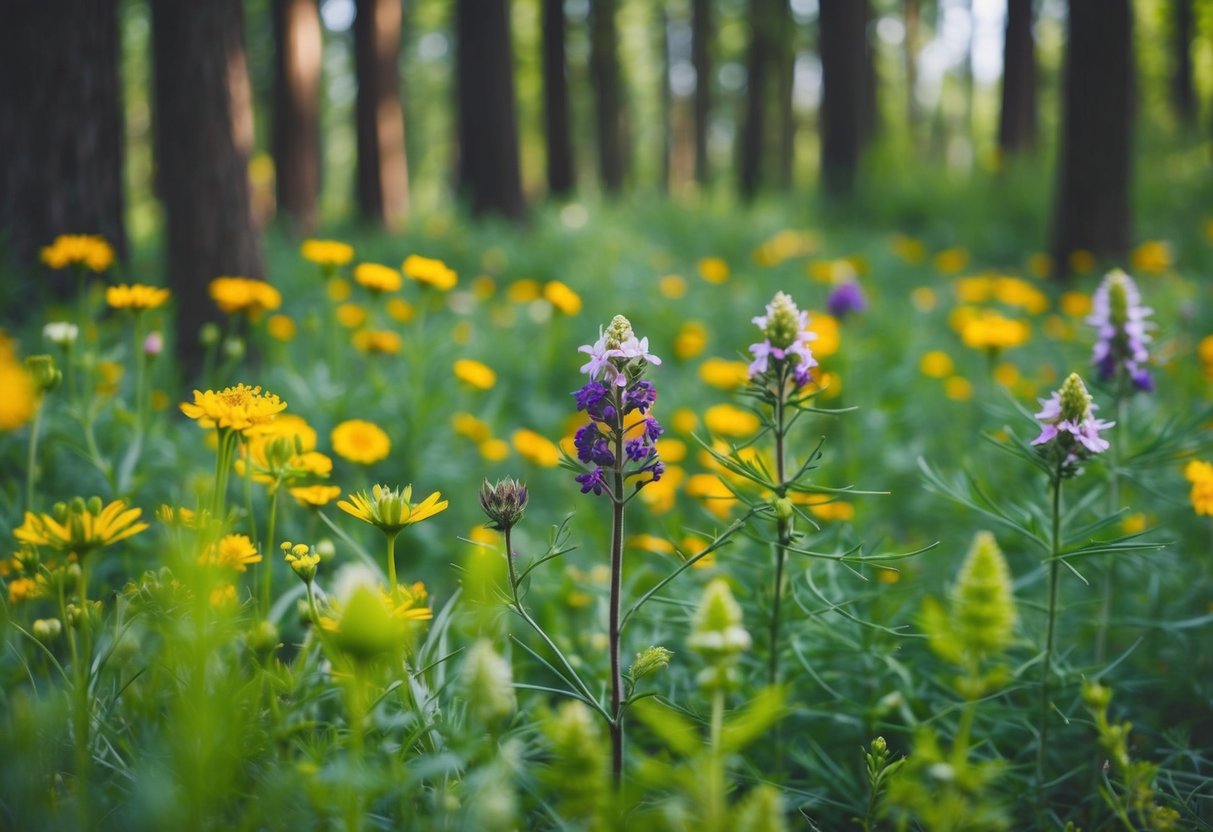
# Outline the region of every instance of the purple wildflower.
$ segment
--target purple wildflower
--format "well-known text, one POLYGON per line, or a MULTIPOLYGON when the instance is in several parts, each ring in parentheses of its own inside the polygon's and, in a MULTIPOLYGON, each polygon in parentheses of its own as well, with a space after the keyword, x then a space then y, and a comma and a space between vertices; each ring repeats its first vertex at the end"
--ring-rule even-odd
POLYGON ((577 451, 578 459, 583 462, 609 466, 615 464, 614 454, 610 450, 606 437, 601 433, 596 424, 591 422, 578 429, 574 437, 574 445, 577 451))
POLYGON ((656 401, 656 390, 650 382, 641 380, 627 389, 624 398, 625 405, 624 410, 625 415, 636 409, 642 414, 646 413, 649 407, 656 401))
POLYGON ((1111 427, 1115 424, 1094 417, 1095 406, 1080 377, 1072 373, 1058 390, 1047 399, 1041 399, 1042 410, 1034 416, 1041 425, 1041 432, 1030 444, 1037 446, 1042 446, 1042 450, 1052 447, 1061 453, 1063 463, 1072 464, 1085 457, 1103 452, 1110 447, 1110 443, 1100 435, 1100 431, 1111 427))
POLYGON ((786 362, 792 368, 794 384, 798 387, 808 383, 811 377, 811 370, 818 362, 813 358, 809 344, 817 335, 807 330, 809 319, 807 312, 798 309, 791 297, 779 291, 767 308, 767 315, 754 317, 753 322, 762 328, 764 340, 749 346, 753 359, 748 368, 750 378, 755 379, 771 371, 773 360, 777 369, 784 367, 786 362))
POLYGON ((638 339, 634 336, 620 343, 619 351, 622 356, 630 360, 635 359, 641 359, 653 365, 661 365, 661 358, 649 353, 648 337, 638 339))
POLYGON ((664 432, 664 428, 660 424, 654 417, 648 416, 645 420, 645 434, 648 439, 655 442, 664 432))
POLYGON ((1151 308, 1142 306, 1140 294, 1134 281, 1122 271, 1116 270, 1108 274, 1093 295, 1093 310, 1086 322, 1097 329, 1097 341, 1093 349, 1092 360, 1101 381, 1110 381, 1122 370, 1136 389, 1146 392, 1154 391, 1154 381, 1145 365, 1149 357, 1146 345, 1153 341, 1148 331, 1154 328, 1154 324, 1146 319, 1154 312, 1151 308))
POLYGON ((626 455, 631 461, 640 462, 648 458, 650 454, 654 450, 652 446, 648 441, 646 437, 639 437, 628 441, 625 446, 626 455))
POLYGON ((607 336, 603 335, 592 345, 579 346, 578 351, 590 355, 590 360, 580 368, 580 372, 587 374, 593 380, 599 378, 620 386, 626 382, 623 375, 613 363, 611 359, 623 357, 623 353, 619 349, 607 348, 607 336))
POLYGON ((606 395, 606 389, 603 385, 596 381, 590 381, 573 394, 575 397, 578 411, 587 410, 591 408, 603 399, 606 395))
POLYGON ((592 492, 596 495, 601 495, 607 488, 607 484, 604 477, 604 473, 602 467, 597 467, 591 471, 578 475, 574 478, 580 485, 581 493, 586 494, 592 492))
POLYGON ((857 313, 865 311, 867 307, 867 298, 858 282, 853 280, 848 280, 836 286, 829 295, 827 301, 827 311, 833 316, 841 320, 851 313, 857 313))

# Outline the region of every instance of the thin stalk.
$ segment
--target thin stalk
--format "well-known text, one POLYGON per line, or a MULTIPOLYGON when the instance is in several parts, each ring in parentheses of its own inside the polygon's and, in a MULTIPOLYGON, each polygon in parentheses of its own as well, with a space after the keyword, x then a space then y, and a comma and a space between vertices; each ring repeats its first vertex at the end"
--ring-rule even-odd
POLYGON ((398 532, 386 532, 387 544, 387 564, 389 584, 389 591, 394 593, 397 587, 397 578, 395 556, 395 543, 398 532))
POLYGON ((717 687, 713 694, 709 746, 708 798, 707 815, 709 821, 707 825, 708 829, 713 831, 726 829, 726 819, 724 771, 724 755, 722 746, 723 720, 725 698, 723 689, 717 687))
MULTIPOLYGON (((1127 386, 1122 372, 1119 378, 1115 403, 1117 416, 1114 431, 1114 441, 1110 444, 1111 462, 1109 480, 1109 513, 1114 514, 1121 509, 1121 495, 1120 467, 1123 456, 1123 445, 1127 430, 1128 408, 1127 386)), ((1095 646, 1095 663, 1102 664, 1106 656, 1107 642, 1107 634, 1113 601, 1116 561, 1114 557, 1107 561, 1102 575, 1101 598, 1095 646)))
POLYGON ((347 785, 348 789, 346 813, 346 829, 354 832, 361 829, 363 820, 361 777, 363 771, 364 751, 364 724, 366 712, 365 680, 362 667, 356 664, 353 672, 349 689, 348 703, 350 724, 350 781, 347 785))
POLYGON ((267 514, 267 527, 266 538, 263 548, 265 553, 261 592, 262 615, 269 616, 272 593, 272 559, 268 554, 274 550, 274 540, 276 528, 276 517, 280 500, 281 484, 280 479, 272 485, 270 491, 270 502, 267 514))
POLYGON ((145 325, 144 316, 141 310, 135 312, 132 343, 133 353, 132 357, 135 371, 134 396, 135 437, 142 437, 146 419, 147 397, 146 391, 147 359, 143 349, 143 344, 145 336, 145 325))
POLYGON ((1061 481, 1060 465, 1052 478, 1052 516, 1051 557, 1049 565, 1049 578, 1046 639, 1042 665, 1040 690, 1039 740, 1036 763, 1036 781, 1038 805, 1044 807, 1044 772, 1049 723, 1049 691, 1052 667, 1052 657, 1055 631, 1060 562, 1060 527, 1061 481))
MULTIPOLYGON (((91 728, 90 695, 91 657, 92 653, 91 624, 88 612, 87 593, 89 572, 86 559, 81 557, 78 593, 78 624, 82 643, 78 650, 73 633, 72 643, 74 695, 75 762, 77 785, 77 806, 84 828, 91 826, 89 815, 88 784, 91 765, 91 755, 89 751, 91 728)), ((64 616, 70 629, 70 620, 64 616)))
POLYGON ((35 510, 35 505, 34 501, 35 493, 38 442, 43 410, 43 401, 39 401, 35 408, 30 432, 26 474, 26 491, 25 510, 31 512, 35 510))
MULTIPOLYGON (((790 519, 779 519, 777 527, 777 540, 774 551, 775 566, 769 640, 768 673, 768 684, 777 684, 779 673, 779 640, 785 563, 788 547, 791 541, 792 525, 790 519)), ((774 404, 774 428, 776 479, 778 486, 777 497, 783 498, 785 486, 785 426, 786 404, 784 397, 787 381, 787 367, 779 373, 779 387, 774 404)))
POLYGON ((225 511, 225 502, 228 479, 232 462, 231 458, 233 450, 237 440, 237 435, 228 428, 220 432, 216 461, 216 472, 214 492, 212 498, 212 516, 217 520, 221 519, 225 511))
MULTIPOLYGON (((615 433, 615 461, 611 494, 612 508, 612 528, 610 570, 610 588, 608 632, 611 672, 610 732, 612 747, 612 771, 614 783, 617 789, 622 784, 624 742, 622 707, 624 694, 620 660, 621 636, 621 607, 623 560, 624 514, 623 487, 624 444, 621 426, 615 433)), ((622 403, 618 402, 617 411, 622 412, 622 403)))

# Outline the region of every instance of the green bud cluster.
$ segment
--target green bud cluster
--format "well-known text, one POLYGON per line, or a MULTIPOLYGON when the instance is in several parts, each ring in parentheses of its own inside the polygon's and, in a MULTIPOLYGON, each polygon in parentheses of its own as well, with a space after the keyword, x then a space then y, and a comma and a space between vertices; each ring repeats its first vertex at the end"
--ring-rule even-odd
POLYGON ((799 326, 799 310, 795 302, 789 295, 781 291, 775 294, 771 304, 771 313, 763 333, 772 346, 781 349, 785 349, 792 345, 800 337, 799 326))
POLYGON ((62 380, 62 372, 57 368, 53 356, 45 354, 27 356, 25 360, 26 367, 40 393, 45 393, 53 390, 58 387, 62 380))
POLYGON ((605 813, 609 796, 609 753, 605 747, 595 715, 580 701, 570 700, 564 702, 542 726, 553 763, 540 775, 557 793, 556 807, 559 817, 577 828, 605 831, 605 813))
POLYGON ((507 476, 491 485, 486 479, 480 489, 479 498, 482 509, 492 522, 491 527, 499 531, 504 531, 513 527, 521 520, 528 501, 528 492, 525 484, 507 476))
POLYGON ((1090 414, 1090 407, 1093 400, 1081 378, 1075 373, 1071 373, 1066 379, 1060 389, 1060 404, 1062 420, 1077 424, 1085 420, 1090 414))
POLYGON ((490 724, 507 718, 513 714, 516 708, 516 698, 513 686, 512 668, 509 662, 495 651, 491 642, 482 638, 475 642, 467 651, 461 670, 462 690, 467 700, 469 713, 482 724, 490 724))
POLYGON ((615 315, 605 331, 605 345, 607 349, 618 349, 621 345, 634 337, 634 332, 629 320, 624 315, 615 315))
POLYGON ((698 683, 706 690, 728 689, 735 686, 736 680, 734 667, 743 652, 747 651, 752 643, 751 635, 742 627, 742 610, 732 594, 728 584, 723 578, 716 578, 706 587, 693 621, 691 634, 688 639, 688 646, 703 656, 709 665, 698 675, 698 683))
POLYGON ((634 683, 646 676, 664 669, 669 666, 673 653, 665 647, 657 646, 652 646, 637 654, 629 672, 634 683))

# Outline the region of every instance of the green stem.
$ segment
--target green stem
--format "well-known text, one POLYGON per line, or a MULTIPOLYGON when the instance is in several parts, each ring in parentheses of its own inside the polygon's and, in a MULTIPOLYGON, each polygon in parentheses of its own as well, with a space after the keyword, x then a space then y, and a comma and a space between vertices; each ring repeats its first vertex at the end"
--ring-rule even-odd
POLYGON ((145 323, 142 311, 136 311, 134 316, 133 339, 133 360, 135 372, 134 397, 135 433, 136 438, 142 436, 146 418, 147 397, 146 390, 146 372, 147 358, 143 349, 143 344, 145 336, 145 323))
POLYGON ((710 733, 710 766, 708 775, 707 828, 714 831, 727 829, 727 818, 725 802, 724 754, 722 746, 723 720, 725 699, 724 692, 718 685, 713 694, 710 733))
MULTIPOLYGON (((622 590, 624 520, 623 477, 624 452, 622 428, 615 430, 615 462, 611 495, 612 507, 612 531, 610 565, 610 586, 608 634, 611 671, 611 717, 610 731, 612 746, 612 772, 614 785, 619 788, 622 782, 624 746, 623 715, 622 711, 623 687, 621 668, 621 622, 620 613, 622 590)), ((619 402, 617 412, 623 412, 619 402)))
MULTIPOLYGON (((1127 432, 1128 410, 1128 398, 1126 394, 1126 383, 1122 373, 1118 383, 1116 402, 1116 421, 1114 439, 1110 449, 1111 459, 1109 479, 1109 513, 1114 514, 1121 509, 1121 487, 1120 468, 1124 453, 1123 445, 1127 432)), ((1097 665, 1102 664, 1106 656, 1107 642, 1107 635, 1113 600, 1116 560, 1112 558, 1106 562, 1102 577, 1101 599, 1095 646, 1095 661, 1097 665)))
POLYGON ((1051 558, 1049 564, 1049 576, 1046 639, 1043 658, 1040 688, 1039 739, 1036 763, 1036 779, 1038 806, 1044 807, 1044 780, 1045 758, 1048 741, 1049 717, 1049 691, 1052 668, 1052 657, 1055 633, 1060 562, 1060 529, 1061 477, 1059 469, 1052 477, 1052 515, 1051 558))
POLYGON ((226 492, 230 469, 232 464, 232 454, 238 439, 237 435, 230 429, 220 429, 216 458, 216 471, 214 491, 212 498, 212 515, 214 519, 221 521, 225 511, 226 492))
POLYGON ((389 584, 389 591, 394 592, 397 587, 397 577, 395 557, 395 543, 398 532, 386 532, 387 544, 387 565, 389 584))
POLYGON ((35 490, 37 463, 37 449, 43 409, 43 401, 39 401, 35 409, 30 431, 26 476, 26 491, 25 510, 31 512, 35 511, 35 490))
POLYGON ((270 489, 270 502, 267 515, 267 526, 266 539, 262 550, 265 554, 263 559, 264 567, 262 578, 261 597, 262 615, 268 617, 271 606, 273 561, 269 554, 274 550, 274 540, 276 528, 276 518, 280 499, 281 479, 273 483, 270 489))
MULTIPOLYGON (((769 637, 768 684, 774 685, 778 682, 780 659, 779 643, 784 576, 787 549, 791 541, 792 528, 791 519, 779 519, 777 523, 777 540, 774 553, 775 564, 772 607, 769 637)), ((774 404, 774 428, 776 479, 778 486, 777 498, 782 499, 785 495, 785 424, 786 409, 785 395, 788 369, 784 367, 779 374, 779 385, 774 404)))
POLYGON ((362 828, 362 791, 361 784, 364 756, 364 726, 366 711, 365 679, 361 665, 356 664, 350 682, 348 700, 350 726, 350 766, 347 801, 347 831, 356 832, 362 828))
MULTIPOLYGON (((78 592, 79 609, 78 620, 82 645, 78 651, 73 648, 74 705, 75 751, 78 809, 85 828, 90 827, 89 816, 88 784, 91 765, 90 742, 91 726, 90 697, 91 657, 92 653, 91 622, 88 612, 87 594, 89 573, 86 559, 81 556, 78 592)), ((76 647, 74 637, 71 644, 76 647)))

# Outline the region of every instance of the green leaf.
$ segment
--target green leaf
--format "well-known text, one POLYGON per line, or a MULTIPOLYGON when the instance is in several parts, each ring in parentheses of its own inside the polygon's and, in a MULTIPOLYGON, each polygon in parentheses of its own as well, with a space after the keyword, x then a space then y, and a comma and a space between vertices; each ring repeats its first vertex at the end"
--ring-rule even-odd
POLYGON ((770 727, 785 715, 784 693, 781 687, 773 686, 764 689, 744 708, 727 719, 722 732, 721 745, 725 752, 739 751, 766 733, 770 727))
POLYGON ((691 756, 703 749, 703 741, 699 731, 693 722, 676 711, 654 699, 644 699, 633 702, 630 711, 666 745, 677 754, 684 756, 691 756))

